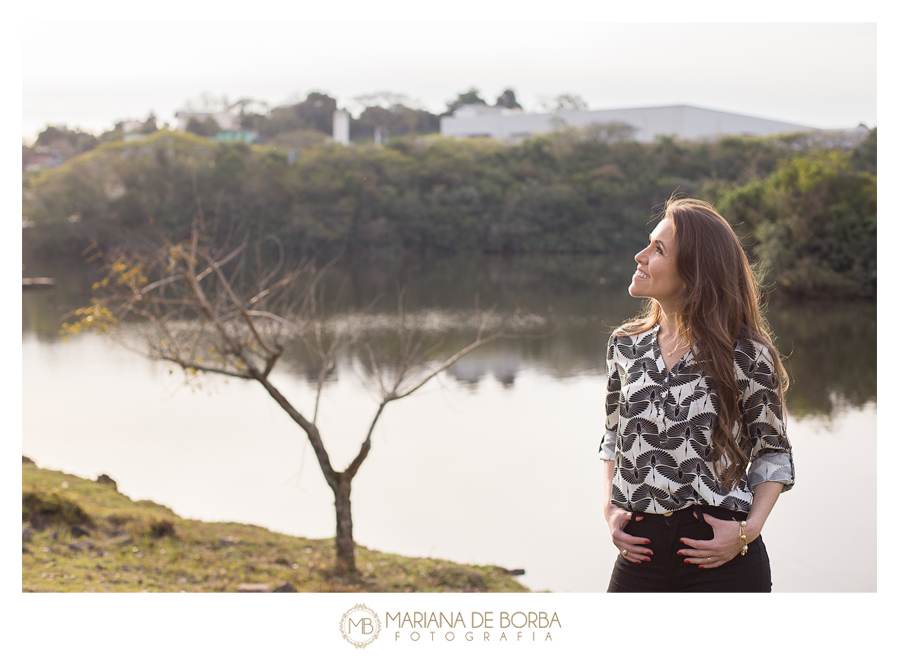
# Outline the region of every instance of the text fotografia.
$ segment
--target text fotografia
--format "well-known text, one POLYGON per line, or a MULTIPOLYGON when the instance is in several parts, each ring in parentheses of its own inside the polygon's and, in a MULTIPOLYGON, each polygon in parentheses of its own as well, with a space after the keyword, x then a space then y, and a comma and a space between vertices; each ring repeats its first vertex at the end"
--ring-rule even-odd
POLYGON ((385 614, 385 632, 393 629, 394 641, 405 639, 413 641, 452 641, 456 640, 469 641, 552 641, 551 629, 562 627, 557 613, 524 611, 509 612, 503 611, 498 613, 492 612, 472 612, 467 620, 461 612, 454 613, 398 612, 385 614))

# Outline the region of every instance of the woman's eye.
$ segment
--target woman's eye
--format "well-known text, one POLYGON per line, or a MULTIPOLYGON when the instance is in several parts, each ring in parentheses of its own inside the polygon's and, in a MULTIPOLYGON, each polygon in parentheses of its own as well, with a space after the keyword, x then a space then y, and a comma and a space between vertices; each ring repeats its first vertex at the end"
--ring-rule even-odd
POLYGON ((656 249, 656 251, 662 255, 663 252, 662 251, 661 247, 657 246, 656 249))

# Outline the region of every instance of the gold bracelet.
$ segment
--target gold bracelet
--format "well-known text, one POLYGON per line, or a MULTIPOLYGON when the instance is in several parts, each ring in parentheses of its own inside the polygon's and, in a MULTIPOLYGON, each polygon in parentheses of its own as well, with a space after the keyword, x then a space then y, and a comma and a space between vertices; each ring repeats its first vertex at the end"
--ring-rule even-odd
POLYGON ((741 544, 740 555, 742 556, 746 555, 748 549, 745 532, 746 521, 740 521, 740 538, 741 544))

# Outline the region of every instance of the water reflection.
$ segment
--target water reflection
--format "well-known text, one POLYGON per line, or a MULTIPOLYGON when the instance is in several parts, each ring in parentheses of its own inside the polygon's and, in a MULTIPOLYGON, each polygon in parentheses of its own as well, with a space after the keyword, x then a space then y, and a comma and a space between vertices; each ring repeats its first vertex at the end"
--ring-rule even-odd
MULTIPOLYGON (((518 372, 532 368, 559 379, 605 372, 605 347, 610 328, 638 312, 641 304, 626 294, 631 269, 629 258, 540 257, 423 260, 348 263, 333 270, 325 284, 335 289, 344 278, 350 285, 341 312, 348 314, 379 298, 369 323, 363 327, 367 340, 376 341, 390 361, 390 328, 395 317, 398 289, 406 288, 407 307, 430 343, 440 345, 434 357, 446 357, 470 341, 484 309, 494 308, 499 317, 521 307, 530 324, 527 331, 540 337, 498 341, 457 362, 449 373, 475 391, 488 375, 508 389, 515 386, 518 372)), ((788 356, 787 365, 792 381, 787 400, 793 416, 829 416, 844 407, 857 408, 876 400, 876 308, 874 303, 772 303, 768 312, 779 350, 788 356)), ((33 333, 42 341, 59 341, 58 331, 63 314, 89 300, 94 274, 80 259, 26 260, 25 276, 54 276, 58 282, 55 290, 23 294, 23 333, 33 333)), ((285 353, 282 367, 308 381, 318 380, 319 364, 296 345, 285 353)), ((332 384, 345 374, 362 360, 352 358, 341 360, 326 376, 332 384)))
POLYGON ((793 415, 799 417, 810 414, 827 416, 845 406, 858 408, 869 402, 876 402, 877 365, 876 334, 876 304, 830 303, 821 302, 813 304, 772 305, 767 316, 777 337, 776 345, 783 354, 790 355, 786 363, 792 383, 787 395, 787 403, 793 415))
MULTIPOLYGON (((604 592, 617 550, 610 541, 600 511, 598 446, 601 428, 606 338, 611 327, 640 310, 626 292, 629 273, 610 260, 556 258, 353 265, 333 274, 330 286, 342 275, 350 277, 349 295, 334 322, 341 322, 379 293, 384 295, 362 332, 390 361, 397 337, 391 334, 397 287, 408 283, 410 317, 440 348, 436 356, 445 356, 470 341, 481 310, 496 305, 499 316, 519 306, 527 308, 528 330, 541 338, 496 341, 462 360, 415 395, 390 407, 378 425, 371 454, 354 483, 354 534, 360 545, 387 552, 527 569, 522 583, 535 590, 604 592)), ((26 268, 25 276, 56 276, 58 289, 23 295, 23 452, 42 465, 92 479, 104 472, 113 475, 127 496, 161 502, 185 518, 251 523, 296 536, 333 537, 333 498, 300 431, 257 384, 211 376, 196 392, 181 385, 182 377, 94 336, 80 336, 62 346, 58 332, 62 312, 84 303, 90 296, 91 275, 80 262, 59 261, 26 268)), ((792 304, 772 307, 769 315, 794 381, 789 393, 789 433, 796 452, 798 486, 782 498, 765 526, 776 591, 875 591, 875 505, 859 506, 858 500, 875 501, 875 305, 792 304), (833 454, 849 445, 862 469, 853 497, 833 497, 833 454), (839 517, 846 528, 812 556, 809 537, 839 517)), ((319 423, 334 463, 343 468, 353 458, 377 408, 377 384, 367 373, 365 355, 357 349, 342 355, 327 374, 319 423)), ((308 414, 315 399, 319 364, 294 343, 273 375, 286 396, 308 414)), ((131 325, 127 332, 139 336, 144 327, 131 325)))

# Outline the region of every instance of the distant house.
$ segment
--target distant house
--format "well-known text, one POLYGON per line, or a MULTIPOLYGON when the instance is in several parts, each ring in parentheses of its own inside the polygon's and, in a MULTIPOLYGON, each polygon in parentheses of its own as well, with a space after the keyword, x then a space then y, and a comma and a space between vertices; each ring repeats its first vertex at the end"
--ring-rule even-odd
POLYGON ((139 140, 147 137, 147 134, 141 133, 145 126, 145 122, 138 120, 125 120, 117 124, 117 128, 121 128, 123 141, 127 142, 139 140))
POLYGON ((180 131, 186 131, 188 125, 191 119, 195 119, 201 121, 211 118, 216 122, 222 131, 241 131, 240 118, 228 112, 200 112, 181 110, 176 112, 175 117, 177 121, 176 129, 180 131))
POLYGON ((249 144, 254 142, 257 135, 254 131, 242 130, 230 130, 228 131, 221 131, 214 136, 213 140, 217 142, 234 142, 238 141, 247 143, 249 144))
POLYGON ((139 120, 125 120, 120 123, 120 125, 123 133, 127 134, 132 133, 138 132, 144 128, 144 122, 139 120))
POLYGON ((593 124, 626 124, 634 131, 632 138, 640 142, 652 142, 661 134, 689 140, 730 135, 764 136, 782 133, 809 132, 817 129, 807 126, 685 105, 657 107, 599 110, 566 111, 531 114, 482 105, 468 105, 459 108, 451 117, 441 117, 440 134, 455 137, 474 137, 483 136, 508 141, 516 141, 534 134, 551 132, 565 126, 584 127, 593 124))
POLYGON ((212 138, 215 142, 233 142, 238 141, 252 144, 258 136, 257 132, 243 129, 240 122, 240 117, 236 116, 229 112, 208 112, 178 111, 175 115, 177 121, 176 129, 185 132, 192 119, 203 123, 211 119, 219 126, 219 131, 212 138))
POLYGON ((65 160, 64 156, 56 149, 52 149, 46 146, 27 147, 23 145, 23 171, 34 171, 58 166, 65 160))

